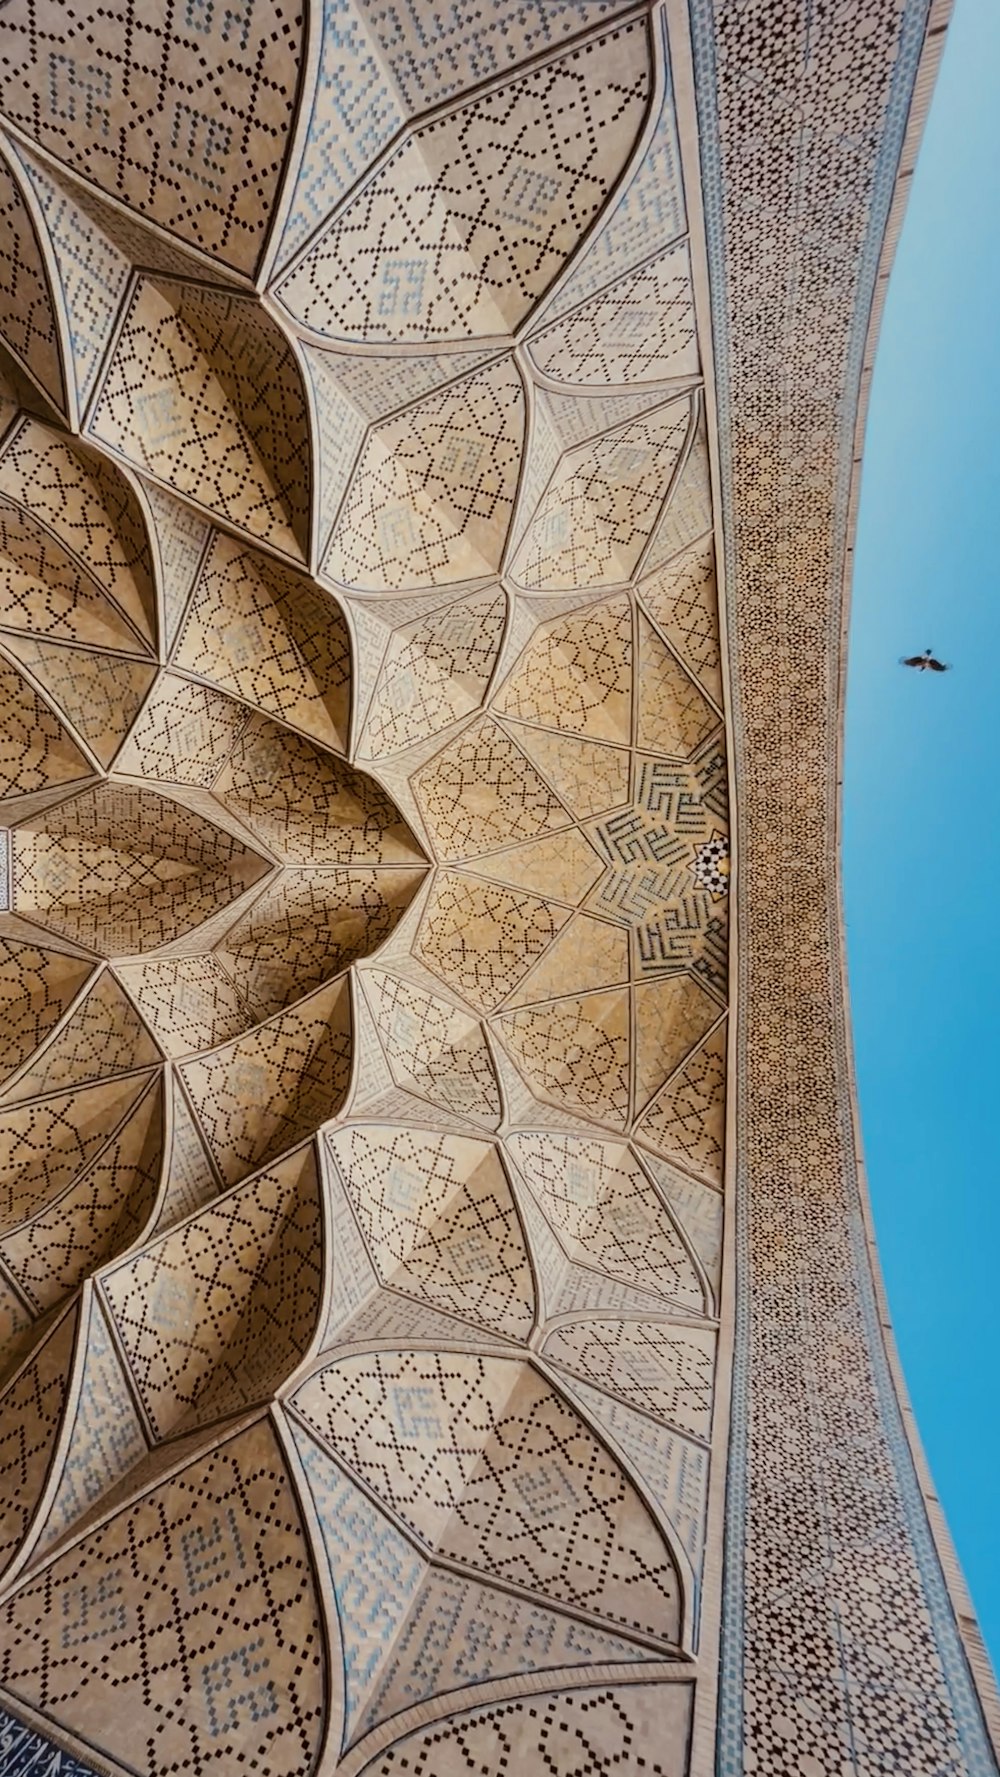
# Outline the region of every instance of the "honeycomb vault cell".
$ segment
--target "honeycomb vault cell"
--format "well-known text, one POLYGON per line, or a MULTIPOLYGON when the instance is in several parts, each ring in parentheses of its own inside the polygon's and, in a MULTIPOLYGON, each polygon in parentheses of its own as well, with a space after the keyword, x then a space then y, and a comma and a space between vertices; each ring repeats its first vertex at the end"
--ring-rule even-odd
POLYGON ((237 899, 268 871, 268 860, 199 815, 154 792, 133 786, 104 783, 15 826, 12 837, 12 908, 63 936, 103 954, 128 954, 154 948, 193 932, 211 913, 237 899))
POLYGON ((893 1409, 880 1324, 869 1338, 846 1093, 826 790, 833 759, 837 563, 844 554, 855 357, 923 30, 922 3, 834 8, 804 31, 799 7, 521 0, 441 7, 414 0, 185 0, 25 1, 5 9, 0 77, 0 1771, 52 1777, 511 1777, 989 1777, 996 1772, 893 1409), (733 930, 743 966, 734 1042, 729 1003, 733 930))

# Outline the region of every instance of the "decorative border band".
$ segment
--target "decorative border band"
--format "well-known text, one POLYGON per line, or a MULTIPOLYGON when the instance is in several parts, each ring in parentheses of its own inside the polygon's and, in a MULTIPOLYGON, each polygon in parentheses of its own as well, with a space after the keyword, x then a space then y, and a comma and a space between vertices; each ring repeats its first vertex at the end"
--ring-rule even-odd
MULTIPOLYGON (((746 1768, 769 1769, 748 1728, 745 1668, 750 1598, 747 1575, 747 1514, 754 1475, 749 1454, 754 1377, 752 1346, 755 1286, 751 1240, 755 1186, 738 1113, 747 1105, 748 1025, 752 1016, 754 895, 745 799, 738 799, 737 818, 742 865, 738 915, 739 1021, 736 1090, 741 1149, 736 1168, 736 1299, 732 1421, 729 1453, 717 1757, 718 1777, 741 1777, 746 1768)), ((863 1322, 873 1388, 894 1468, 896 1486, 954 1717, 964 1770, 972 1777, 991 1777, 997 1770, 951 1596, 931 1529, 889 1359, 866 1235, 864 1192, 857 1156, 846 1006, 834 991, 832 1013, 842 1173, 849 1209, 843 1232, 863 1322)), ((883 57, 895 56, 870 192, 865 242, 854 273, 855 298, 843 363, 826 611, 826 696, 838 729, 842 694, 842 605, 856 485, 855 439, 876 288, 929 21, 929 0, 909 0, 895 38, 880 45, 883 57)), ((719 417, 718 446, 727 570, 725 592, 730 650, 732 744, 737 780, 743 782, 747 764, 741 664, 742 585, 733 443, 733 354, 744 347, 730 313, 727 240, 727 157, 722 138, 717 43, 733 9, 727 0, 690 0, 719 417)), ((829 833, 838 831, 839 759, 830 759, 827 789, 829 833)), ((851 1729, 850 1681, 844 1664, 842 1745, 858 1755, 851 1729)), ((838 883, 830 881, 828 905, 833 950, 840 948, 838 883)), ((752 1701, 757 1717, 768 1713, 758 1686, 752 1701)), ((778 31, 773 12, 766 13, 761 29, 778 31)), ((788 271, 779 259, 772 269, 777 277, 788 271)))

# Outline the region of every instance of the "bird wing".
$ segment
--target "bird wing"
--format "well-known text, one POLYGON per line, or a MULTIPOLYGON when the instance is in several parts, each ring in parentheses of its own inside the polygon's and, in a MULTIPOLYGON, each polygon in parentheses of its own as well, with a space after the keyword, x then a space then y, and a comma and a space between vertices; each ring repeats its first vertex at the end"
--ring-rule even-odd
POLYGON ((925 656, 915 656, 913 657, 901 657, 900 663, 908 667, 922 667, 925 663, 925 656))
POLYGON ((930 656, 926 663, 929 668, 937 672, 942 672, 950 670, 948 666, 934 658, 930 656))

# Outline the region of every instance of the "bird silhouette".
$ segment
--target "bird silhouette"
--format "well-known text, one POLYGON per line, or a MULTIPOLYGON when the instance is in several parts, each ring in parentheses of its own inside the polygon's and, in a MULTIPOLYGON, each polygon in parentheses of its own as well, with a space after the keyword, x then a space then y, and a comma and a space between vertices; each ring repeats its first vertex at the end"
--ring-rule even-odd
POLYGON ((924 671, 929 670, 936 672, 944 672, 951 668, 934 657, 931 649, 927 648, 923 654, 910 657, 902 657, 900 663, 908 667, 924 671))

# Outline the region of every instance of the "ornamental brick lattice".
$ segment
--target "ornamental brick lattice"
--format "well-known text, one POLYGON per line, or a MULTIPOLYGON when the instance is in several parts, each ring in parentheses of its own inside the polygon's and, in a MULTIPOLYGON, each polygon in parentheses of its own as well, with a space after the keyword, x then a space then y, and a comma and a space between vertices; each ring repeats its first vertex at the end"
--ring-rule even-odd
POLYGON ((0 25, 0 1427, 0 1771, 14 1777, 415 1777, 997 1777, 995 1689, 914 1436, 888 1340, 855 1138, 837 886, 838 672, 860 439, 881 292, 945 27, 945 0, 852 0, 810 11, 790 0, 494 0, 443 9, 424 0, 107 0, 12 0, 0 25))

